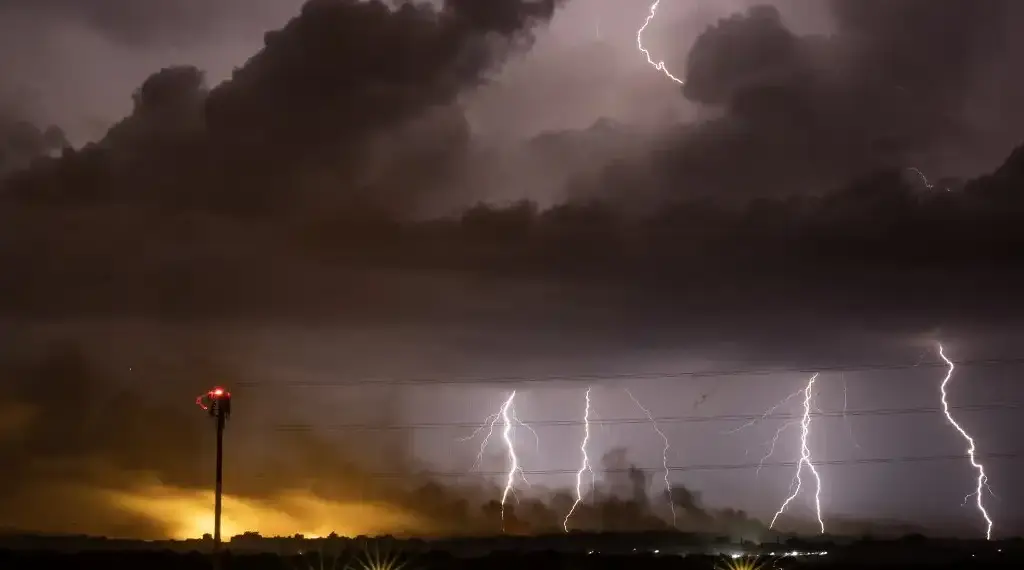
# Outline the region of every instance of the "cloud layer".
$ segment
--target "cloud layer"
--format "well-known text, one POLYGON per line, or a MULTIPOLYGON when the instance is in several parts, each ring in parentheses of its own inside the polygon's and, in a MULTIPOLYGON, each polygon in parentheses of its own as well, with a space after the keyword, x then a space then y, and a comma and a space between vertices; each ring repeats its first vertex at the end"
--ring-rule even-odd
MULTIPOLYGON (((834 34, 812 37, 789 29, 782 10, 765 5, 748 8, 708 28, 686 55, 688 82, 677 97, 700 106, 707 120, 644 131, 602 120, 587 130, 547 134, 515 147, 517 160, 497 161, 503 150, 480 144, 462 107, 463 98, 530 45, 561 4, 553 0, 452 0, 439 6, 312 0, 284 27, 266 34, 264 47, 222 84, 212 85, 198 67, 178 66, 155 71, 133 94, 133 110, 94 144, 71 149, 59 129, 31 126, 13 112, 0 126, 0 308, 16 329, 40 322, 126 320, 184 323, 196 332, 220 322, 254 326, 415 323, 477 330, 554 331, 568 338, 593 330, 615 330, 620 343, 729 341, 751 354, 802 355, 854 332, 907 337, 962 327, 1014 324, 1021 316, 1013 301, 1023 283, 1016 259, 1024 239, 1019 226, 1024 153, 1011 150, 1023 126, 1021 81, 1007 74, 1019 45, 1010 23, 1021 23, 1020 3, 895 0, 870 9, 856 0, 834 0, 834 34), (473 206, 488 193, 489 165, 501 163, 507 188, 561 174, 556 192, 573 199, 473 206), (987 172, 984 176, 923 182, 920 173, 987 172)), ((183 497, 206 480, 191 458, 194 422, 118 386, 116 371, 97 370, 91 349, 3 344, 12 378, 0 426, 9 448, 40 451, 3 476, 23 486, 32 479, 88 486, 94 499, 104 480, 183 497), (88 416, 84 411, 126 403, 124 414, 88 416)), ((405 509, 436 494, 429 477, 417 478, 418 492, 359 479, 363 448, 356 441, 322 467, 315 461, 337 446, 300 436, 294 457, 272 466, 277 480, 239 480, 239 500, 277 495, 313 474, 317 495, 344 504, 356 487, 384 504, 385 515, 419 525, 424 512, 405 509), (353 477, 331 487, 331 475, 341 469, 353 477)), ((123 42, 144 41, 141 25, 108 5, 50 2, 44 8, 86 19, 123 42)), ((454 487, 432 507, 431 526, 493 520, 477 509, 490 490, 454 487)), ((174 17, 147 12, 154 20, 210 18, 220 4, 190 4, 174 17)), ((397 470, 418 468, 401 441, 373 440, 376 447, 394 445, 397 470)), ((535 524, 548 524, 566 497, 553 492, 535 524)), ((622 507, 644 525, 651 521, 649 505, 622 507)), ((210 372, 187 369, 189 396, 210 372)), ((105 529, 141 523, 120 514, 105 529)), ((11 506, 39 495, 4 496, 11 506)))

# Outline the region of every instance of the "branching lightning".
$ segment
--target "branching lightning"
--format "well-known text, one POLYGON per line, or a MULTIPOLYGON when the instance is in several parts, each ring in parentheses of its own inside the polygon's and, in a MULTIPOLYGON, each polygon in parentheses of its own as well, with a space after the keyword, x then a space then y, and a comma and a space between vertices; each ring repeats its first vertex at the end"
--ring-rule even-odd
POLYGON ((774 453, 781 435, 789 428, 800 424, 799 420, 791 420, 786 422, 776 430, 771 440, 766 453, 760 458, 755 474, 757 478, 764 464, 774 453))
MULTIPOLYGON (((538 434, 535 429, 528 424, 519 419, 517 415, 514 406, 511 411, 511 418, 513 422, 517 425, 525 428, 530 431, 534 438, 535 444, 535 451, 539 454, 540 444, 540 439, 538 434)), ((524 482, 526 479, 524 476, 524 482)))
POLYGON ((639 50, 643 53, 647 60, 647 62, 657 70, 661 71, 664 75, 673 81, 681 85, 685 82, 671 74, 667 69, 664 61, 654 62, 648 50, 643 46, 642 37, 643 33, 655 16, 661 0, 656 0, 650 7, 649 13, 644 22, 637 32, 637 45, 639 50))
POLYGON ((525 483, 529 483, 520 465, 514 441, 514 427, 519 424, 532 432, 539 448, 539 437, 534 429, 517 418, 514 406, 516 391, 513 391, 503 403, 499 410, 485 419, 484 423, 469 436, 458 441, 467 441, 474 438, 486 429, 487 434, 482 441, 472 470, 476 469, 482 463, 483 457, 498 422, 502 422, 502 435, 507 453, 508 463, 508 470, 501 500, 501 517, 504 522, 504 508, 510 495, 515 496, 514 486, 517 473, 525 483))
POLYGON ((965 497, 965 503, 967 498, 975 495, 977 508, 986 522, 986 539, 991 540, 993 523, 983 504, 983 490, 987 485, 988 479, 983 466, 976 460, 976 446, 972 437, 956 422, 951 413, 948 401, 947 387, 955 370, 954 364, 944 353, 943 347, 940 342, 938 346, 939 355, 949 368, 940 386, 941 400, 944 414, 949 424, 955 428, 968 443, 967 453, 972 467, 978 471, 977 484, 975 491, 965 497))
POLYGON ((804 410, 801 422, 801 455, 793 481, 792 493, 783 503, 772 519, 769 528, 773 528, 777 519, 785 510, 789 504, 800 492, 802 485, 802 472, 805 464, 816 480, 815 497, 815 504, 816 514, 822 535, 825 531, 824 523, 821 514, 820 498, 821 482, 819 474, 812 461, 808 441, 810 433, 813 387, 818 376, 816 372, 809 380, 804 390, 804 410))
MULTIPOLYGON (((781 407, 800 394, 805 390, 801 389, 792 393, 772 407, 767 410, 762 416, 753 419, 735 429, 724 432, 730 435, 751 427, 766 419, 781 407)), ((765 462, 773 455, 781 435, 786 430, 791 427, 799 424, 799 420, 790 420, 785 422, 777 429, 769 443, 767 452, 763 455, 758 464, 756 472, 757 477, 765 462)))
POLYGON ((753 419, 737 428, 724 432, 727 434, 734 434, 758 423, 766 419, 778 409, 803 392, 805 391, 802 389, 794 392, 769 409, 760 417, 753 419))
POLYGON ((513 488, 516 472, 522 473, 512 437, 513 420, 510 408, 514 402, 515 390, 501 407, 501 415, 504 423, 503 436, 506 446, 508 454, 509 469, 501 500, 501 509, 502 520, 504 520, 504 508, 509 494, 514 492, 513 488))
POLYGON ((566 516, 563 523, 564 530, 568 533, 568 528, 569 520, 578 506, 583 502, 582 478, 584 472, 589 471, 593 474, 588 455, 587 446, 589 442, 590 432, 590 421, 591 398, 590 399, 591 388, 588 387, 585 394, 585 408, 583 417, 584 433, 580 448, 582 456, 581 466, 576 475, 576 499, 566 516))
POLYGON ((625 389, 626 393, 633 402, 647 417, 656 433, 660 436, 663 441, 663 478, 667 497, 672 517, 673 527, 677 526, 677 515, 672 493, 672 487, 669 479, 668 456, 670 448, 670 442, 667 436, 660 427, 649 410, 635 397, 629 389, 625 389))

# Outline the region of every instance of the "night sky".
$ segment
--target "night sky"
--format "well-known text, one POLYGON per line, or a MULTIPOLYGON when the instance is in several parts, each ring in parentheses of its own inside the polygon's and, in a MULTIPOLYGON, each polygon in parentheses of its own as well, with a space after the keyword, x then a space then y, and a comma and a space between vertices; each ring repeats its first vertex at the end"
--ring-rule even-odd
MULTIPOLYGON (((648 64, 635 43, 650 6, 648 0, 454 0, 397 7, 354 0, 225 0, 138 2, 126 0, 0 0, 0 421, 0 449, 14 467, 0 472, 0 528, 155 538, 196 536, 210 530, 213 425, 192 402, 215 384, 231 389, 237 410, 228 427, 226 531, 270 534, 499 532, 490 502, 500 498, 508 458, 498 431, 473 474, 480 438, 463 441, 516 390, 516 416, 536 431, 516 428, 514 437, 530 486, 518 481, 517 533, 560 530, 579 469, 584 393, 592 388, 590 455, 602 495, 586 499, 577 525, 598 529, 609 493, 630 497, 629 465, 645 469, 647 497, 626 524, 637 530, 666 524, 661 439, 628 393, 648 408, 670 440, 671 483, 694 492, 679 526, 763 537, 763 527, 728 508, 767 523, 788 492, 799 451, 799 426, 785 430, 762 471, 755 469, 785 419, 769 418, 732 433, 817 377, 810 449, 822 476, 821 504, 827 530, 838 532, 924 532, 982 536, 985 523, 965 497, 976 485, 964 440, 941 415, 939 341, 958 365, 948 392, 957 419, 974 437, 993 492, 983 495, 999 536, 1024 532, 1016 406, 1022 404, 1020 303, 1024 168, 1024 82, 1018 74, 1024 4, 1011 0, 727 0, 662 0, 644 45, 686 84, 680 86, 648 64)), ((781 523, 784 529, 817 530, 806 486, 781 523)), ((802 393, 776 411, 802 414, 802 393)))

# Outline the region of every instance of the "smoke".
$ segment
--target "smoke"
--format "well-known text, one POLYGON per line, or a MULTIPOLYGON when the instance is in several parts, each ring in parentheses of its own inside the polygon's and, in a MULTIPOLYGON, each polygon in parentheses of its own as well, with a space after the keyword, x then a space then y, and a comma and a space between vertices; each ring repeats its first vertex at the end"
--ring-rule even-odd
MULTIPOLYGON (((0 476, 0 529, 154 538, 197 536, 209 530, 212 425, 188 404, 187 389, 199 393, 198 382, 178 380, 162 386, 162 376, 143 383, 130 381, 147 369, 124 371, 94 343, 68 340, 20 342, 1 363, 8 381, 0 395, 4 422, 0 427, 0 447, 12 466, 0 476)), ((500 531, 497 484, 434 478, 417 460, 402 433, 375 432, 371 442, 362 434, 334 438, 311 430, 255 434, 250 418, 275 413, 273 399, 254 396, 252 391, 238 395, 236 405, 245 415, 230 421, 227 429, 225 529, 229 535, 255 530, 267 535, 387 534, 402 535, 490 535, 500 531)), ((624 450, 611 450, 602 461, 606 474, 573 519, 577 528, 620 531, 668 529, 669 524, 649 499, 650 476, 631 465, 624 450)), ((506 508, 506 529, 523 534, 560 531, 569 489, 531 489, 521 502, 506 508)), ((361 411, 371 407, 369 426, 402 423, 402 412, 393 405, 403 400, 397 388, 371 400, 357 395, 335 413, 357 422, 361 411)), ((683 514, 681 529, 728 532, 736 521, 700 506, 698 496, 679 486, 672 495, 683 514)), ((193 364, 159 373, 230 379, 228 369, 205 363, 193 353, 193 364)), ((762 526, 741 516, 747 535, 762 526)), ((177 345, 176 358, 189 359, 190 352, 177 345)))
MULTIPOLYGON (((162 378, 131 379, 148 372, 123 370, 101 356, 102 350, 78 341, 21 342, 14 356, 3 361, 4 376, 11 378, 0 395, 4 416, 1 444, 12 464, 2 475, 2 527, 36 531, 85 533, 144 538, 197 536, 208 531, 212 458, 212 429, 201 412, 191 407, 186 393, 200 393, 199 382, 162 378)), ((279 533, 338 533, 433 532, 446 515, 441 511, 429 512, 409 498, 418 478, 400 441, 382 435, 369 444, 356 437, 329 442, 311 433, 247 434, 244 419, 241 426, 229 425, 227 440, 227 528, 239 532, 256 529, 279 533), (411 473, 407 481, 383 481, 369 476, 369 470, 411 473), (366 460, 372 449, 378 461, 366 460)), ((228 376, 224 367, 204 366, 198 358, 189 366, 172 370, 192 378, 228 376)), ((272 401, 242 397, 239 407, 254 415, 272 411, 272 401)), ((376 422, 395 421, 388 409, 378 405, 373 409, 376 422)), ((189 352, 179 345, 177 354, 184 359, 189 352)), ((356 403, 348 414, 358 415, 356 403)))

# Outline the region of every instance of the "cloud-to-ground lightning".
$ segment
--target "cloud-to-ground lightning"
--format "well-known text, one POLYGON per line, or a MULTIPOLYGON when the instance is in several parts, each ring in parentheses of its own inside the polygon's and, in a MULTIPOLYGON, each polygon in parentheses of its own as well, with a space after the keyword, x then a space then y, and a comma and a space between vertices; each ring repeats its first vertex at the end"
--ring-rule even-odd
POLYGON ((655 62, 652 58, 650 52, 644 47, 642 39, 643 32, 655 17, 661 0, 657 0, 650 6, 649 13, 644 22, 637 32, 637 44, 638 48, 644 55, 651 66, 660 71, 667 77, 680 85, 684 84, 684 81, 678 78, 668 71, 664 61, 655 62))
POLYGON ((941 401, 944 414, 949 424, 955 428, 968 443, 967 453, 972 466, 978 473, 976 490, 966 497, 975 496, 977 508, 986 522, 986 539, 991 540, 993 522, 984 506, 983 499, 983 490, 987 484, 987 477, 983 465, 977 461, 975 440, 957 423, 951 414, 948 399, 947 387, 955 370, 955 365, 945 354, 941 342, 938 346, 939 355, 949 368, 940 386, 941 401))
POLYGON ((518 454, 515 447, 513 430, 517 424, 527 428, 533 433, 539 448, 539 439, 536 432, 531 427, 519 420, 514 409, 516 391, 513 391, 503 403, 499 410, 485 419, 484 423, 469 436, 464 438, 460 438, 460 441, 466 441, 474 438, 486 428, 487 434, 482 441, 473 467, 473 471, 481 464, 485 452, 499 420, 502 422, 502 437, 504 441, 508 460, 508 470, 501 500, 501 517, 504 522, 504 509, 509 495, 515 495, 514 486, 517 474, 522 478, 524 482, 529 483, 520 465, 518 454))
POLYGON ((816 373, 809 380, 804 390, 804 412, 800 423, 801 429, 801 456, 794 476, 791 495, 786 499, 772 518, 769 528, 773 528, 779 516, 783 513, 790 503, 800 492, 802 485, 802 472, 805 465, 810 470, 816 480, 815 497, 815 506, 817 519, 822 533, 826 532, 821 513, 820 499, 821 481, 819 474, 812 461, 808 441, 810 434, 813 390, 818 374, 816 373))
POLYGON ((512 437, 512 430, 513 424, 510 409, 513 403, 515 395, 514 390, 502 407, 501 413, 504 424, 503 433, 503 438, 505 442, 508 454, 509 468, 506 481, 501 500, 501 512, 502 520, 504 520, 504 508, 509 494, 513 492, 513 487, 516 473, 521 471, 518 458, 512 437))
POLYGON ((663 464, 663 478, 666 492, 671 513, 673 526, 677 526, 677 515, 672 494, 672 487, 669 479, 668 456, 670 448, 670 442, 667 436, 660 427, 650 411, 633 395, 631 391, 627 388, 625 392, 633 402, 646 416, 649 420, 654 430, 661 438, 663 442, 663 452, 662 456, 663 464))
POLYGON ((588 387, 585 394, 585 406, 583 418, 584 436, 582 440, 580 448, 582 456, 581 465, 576 476, 576 499, 566 516, 563 523, 564 530, 568 532, 569 521, 575 510, 583 501, 582 479, 583 473, 589 471, 593 473, 590 463, 587 448, 589 441, 590 434, 591 388, 588 387))

